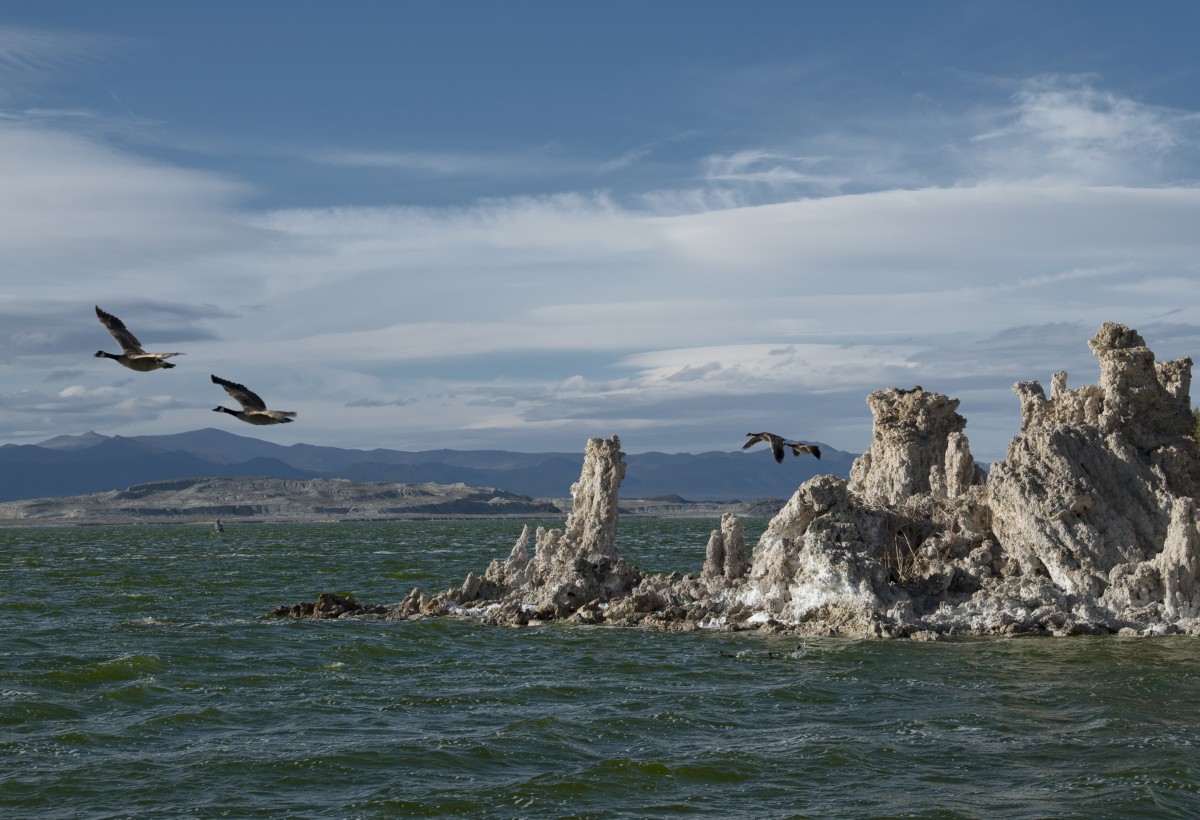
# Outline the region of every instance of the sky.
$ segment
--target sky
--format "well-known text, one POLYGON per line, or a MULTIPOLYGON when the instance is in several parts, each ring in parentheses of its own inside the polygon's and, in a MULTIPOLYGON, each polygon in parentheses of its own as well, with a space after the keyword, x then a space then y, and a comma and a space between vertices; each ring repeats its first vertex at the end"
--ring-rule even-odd
POLYGON ((588 437, 619 435, 627 452, 731 451, 760 429, 857 453, 871 446, 870 392, 917 385, 958 398, 972 452, 981 461, 1001 460, 1021 421, 1013 384, 1067 370, 1072 388, 1098 381, 1098 366, 1086 343, 1107 320, 1138 329, 1159 360, 1200 355, 1200 61, 1195 46, 1200 4, 1189 2, 746 2, 394 2, 5 0, 0 18, 0 443, 31 444, 60 434, 158 435, 214 427, 273 441, 359 448, 581 451, 588 437), (174 369, 137 374, 93 353, 117 348, 94 314, 95 304, 120 317, 150 351, 183 351, 174 369), (245 384, 274 408, 298 412, 295 424, 256 428, 210 410, 230 401, 209 374, 245 384))

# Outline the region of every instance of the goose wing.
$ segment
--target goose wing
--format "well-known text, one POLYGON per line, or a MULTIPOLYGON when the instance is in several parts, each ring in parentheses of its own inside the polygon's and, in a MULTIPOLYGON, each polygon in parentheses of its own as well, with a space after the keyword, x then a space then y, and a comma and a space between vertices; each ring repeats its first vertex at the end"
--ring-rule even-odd
POLYGON ((777 462, 782 462, 785 454, 784 449, 784 438, 768 432, 760 432, 758 433, 748 433, 749 438, 742 448, 744 450, 749 448, 756 443, 760 441, 765 441, 769 443, 774 457, 777 462))
POLYGON ((244 410, 265 411, 266 407, 265 403, 259 396, 242 385, 221 378, 215 375, 211 375, 212 382, 222 386, 230 396, 242 406, 244 410))
POLYGON ((748 439, 742 447, 743 450, 748 449, 756 443, 760 441, 764 441, 769 440, 770 433, 747 433, 748 439))
POLYGON ((96 305, 95 310, 100 321, 121 347, 124 353, 143 354, 145 353, 139 340, 130 332, 119 318, 102 310, 96 305))

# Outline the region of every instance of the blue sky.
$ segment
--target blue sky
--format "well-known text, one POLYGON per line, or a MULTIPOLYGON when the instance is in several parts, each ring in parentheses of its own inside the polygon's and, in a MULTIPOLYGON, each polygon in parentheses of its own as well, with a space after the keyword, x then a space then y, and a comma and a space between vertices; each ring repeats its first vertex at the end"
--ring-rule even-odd
POLYGON ((870 445, 869 392, 916 384, 960 398, 974 455, 999 460, 1020 423, 1013 383, 1068 370, 1072 387, 1096 381, 1098 370, 1086 342, 1106 320, 1136 327, 1161 360, 1200 353, 1200 312, 1195 297, 1200 254, 1200 67, 1193 40, 1200 14, 1195 3, 611 3, 9 2, 0 14, 0 442, 31 443, 62 433, 159 434, 216 426, 273 440, 355 447, 580 450, 588 436, 619 434, 628 452, 731 450, 760 428, 858 453, 870 445), (138 375, 90 354, 114 346, 92 312, 94 303, 121 317, 151 350, 185 350, 176 369, 138 375), (275 407, 300 413, 294 425, 256 429, 208 412, 225 397, 208 374, 246 383, 275 407))

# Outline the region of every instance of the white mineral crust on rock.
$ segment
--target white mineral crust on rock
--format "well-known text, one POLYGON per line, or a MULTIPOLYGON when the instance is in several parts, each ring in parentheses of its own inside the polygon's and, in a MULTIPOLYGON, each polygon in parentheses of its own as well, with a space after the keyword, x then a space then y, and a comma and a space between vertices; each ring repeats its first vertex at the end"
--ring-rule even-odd
POLYGON ((506 562, 492 562, 485 575, 489 588, 482 591, 462 588, 460 598, 465 599, 476 593, 503 599, 511 606, 498 610, 497 618, 504 619, 511 612, 531 610, 540 616, 552 618, 566 617, 584 605, 607 600, 630 591, 639 574, 627 565, 616 549, 615 538, 618 522, 618 490, 626 468, 618 437, 609 439, 593 438, 588 441, 580 479, 571 488, 573 505, 563 530, 537 527, 533 557, 527 555, 528 526, 524 530, 506 562))
POLYGON ((1194 594, 1197 575, 1197 515, 1194 500, 1200 486, 1200 447, 1193 436, 1194 422, 1189 403, 1191 359, 1157 364, 1139 334, 1125 326, 1108 323, 1088 343, 1101 364, 1100 384, 1073 391, 1066 388, 1066 374, 1057 374, 1049 400, 1035 382, 1021 382, 1014 389, 1022 399, 1022 433, 1011 443, 1006 460, 992 467, 989 484, 993 525, 998 539, 1023 575, 1046 579, 1071 602, 1096 617, 1139 625, 1164 618, 1189 621, 1200 616, 1194 594))
POLYGON ((880 635, 913 626, 915 613, 957 585, 966 590, 964 570, 978 563, 990 564, 990 554, 968 557, 986 539, 986 516, 981 509, 983 473, 970 456, 957 401, 919 388, 911 390, 886 389, 867 397, 875 418, 872 447, 852 464, 849 483, 827 475, 806 482, 767 527, 756 548, 749 582, 738 595, 743 604, 764 611, 781 624, 807 627, 816 632, 880 635))
POLYGON ((1189 398, 1191 360, 1157 363, 1136 331, 1107 323, 1089 343, 1101 366, 1100 385, 1069 390, 1065 373, 1054 374, 1050 399, 1035 381, 1015 385, 1023 422, 1004 461, 993 465, 987 480, 970 457, 955 399, 921 390, 882 390, 867 398, 875 417, 872 447, 854 463, 848 484, 826 476, 807 481, 769 526, 755 550, 749 584, 739 593, 739 600, 786 624, 818 631, 865 634, 909 634, 913 632, 1108 632, 1168 623, 1194 631, 1200 614, 1200 520, 1194 499, 1200 487, 1200 455, 1189 398))
POLYGON ((527 553, 528 526, 506 560, 494 561, 482 578, 473 574, 443 602, 412 592, 399 613, 435 613, 478 601, 490 601, 485 618, 496 623, 526 623, 533 616, 671 628, 785 629, 814 634, 935 637, 941 634, 1200 633, 1200 454, 1190 404, 1191 359, 1158 363, 1138 333, 1122 325, 1105 324, 1088 344, 1101 363, 1100 384, 1069 389, 1066 372, 1053 374, 1050 397, 1035 380, 1017 383, 1022 429, 987 475, 972 459, 957 400, 922 388, 881 390, 867 397, 874 417, 872 445, 851 467, 849 481, 822 475, 805 482, 768 525, 748 562, 741 520, 727 513, 710 537, 700 575, 643 575, 627 566, 615 547, 619 488, 625 469, 618 438, 589 440, 580 480, 572 488, 574 503, 564 530, 536 530, 534 555, 527 553))
POLYGON ((732 513, 727 512, 722 515, 720 529, 712 531, 706 551, 705 563, 701 574, 703 578, 716 582, 719 588, 724 582, 741 580, 750 566, 744 538, 744 526, 738 517, 732 513))

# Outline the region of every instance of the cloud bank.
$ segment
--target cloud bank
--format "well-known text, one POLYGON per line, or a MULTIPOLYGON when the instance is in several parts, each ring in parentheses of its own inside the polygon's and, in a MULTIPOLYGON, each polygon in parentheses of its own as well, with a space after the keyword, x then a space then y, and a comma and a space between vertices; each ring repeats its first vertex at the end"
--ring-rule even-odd
MULTIPOLYGON (((1149 105, 1106 91, 1096 77, 1037 77, 987 105, 976 104, 939 117, 940 156, 931 162, 923 124, 872 137, 840 143, 832 132, 693 157, 688 185, 615 192, 582 185, 558 194, 488 198, 448 207, 370 206, 251 209, 252 188, 232 174, 191 169, 13 110, 0 121, 0 251, 9 270, 1 284, 0 440, 33 441, 65 432, 164 433, 223 423, 206 414, 223 395, 208 382, 209 372, 247 384, 273 405, 299 410, 298 423, 279 430, 231 429, 280 440, 362 447, 578 450, 587 436, 619 433, 629 451, 737 449, 747 429, 766 429, 856 452, 870 444, 869 391, 916 384, 959 397, 976 457, 1000 459, 1020 420, 1012 383, 1068 369, 1076 386, 1097 376, 1086 342, 1104 320, 1130 323, 1162 358, 1190 355, 1200 341, 1200 320, 1193 297, 1200 262, 1197 113, 1149 105), (186 350, 175 370, 130 376, 111 362, 87 358, 111 341, 90 310, 96 303, 122 317, 149 348, 186 350)), ((495 164, 495 157, 397 152, 383 157, 347 146, 324 160, 464 175, 495 164)), ((620 154, 611 169, 635 168, 654 153, 649 145, 620 154)), ((524 159, 505 155, 505 174, 524 159)))

